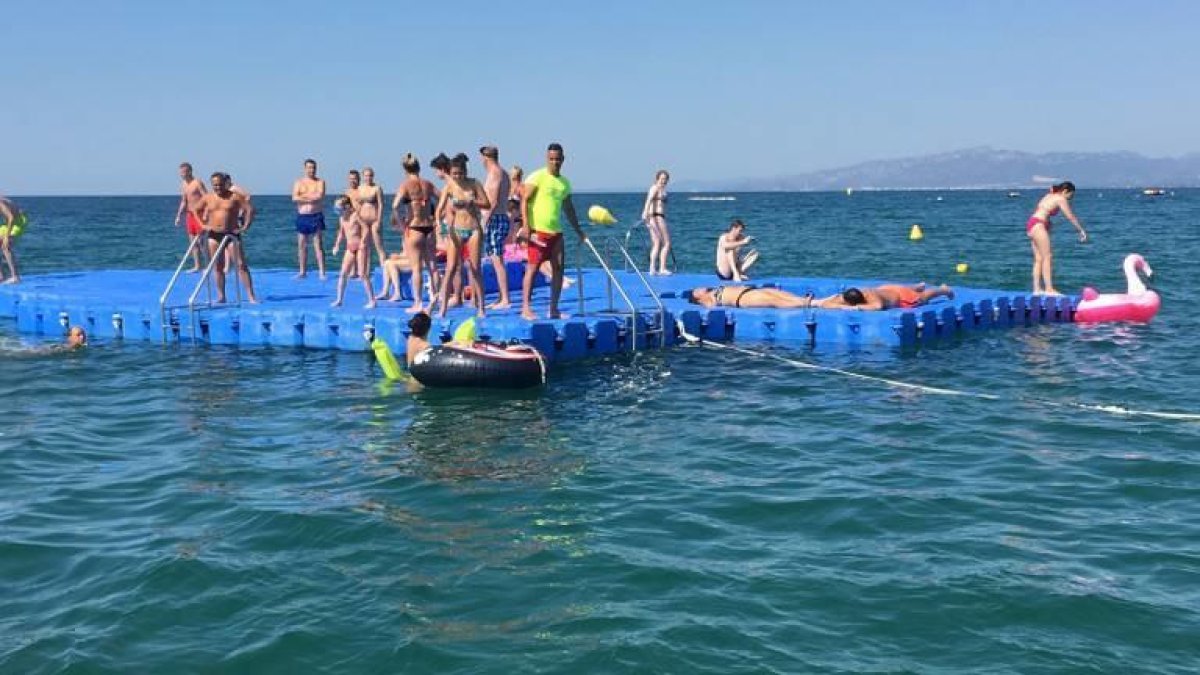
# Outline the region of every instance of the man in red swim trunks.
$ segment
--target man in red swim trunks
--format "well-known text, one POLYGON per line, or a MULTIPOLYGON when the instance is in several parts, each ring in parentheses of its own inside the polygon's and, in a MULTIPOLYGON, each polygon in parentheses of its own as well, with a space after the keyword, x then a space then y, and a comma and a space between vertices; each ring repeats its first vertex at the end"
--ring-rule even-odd
MULTIPOLYGON (((179 165, 179 174, 181 181, 181 198, 175 220, 175 226, 179 227, 186 210, 186 231, 190 241, 203 232, 203 224, 196 213, 207 192, 203 182, 194 177, 192 164, 185 162, 179 165)), ((192 247, 193 267, 188 271, 193 273, 201 271, 201 246, 192 247)))
POLYGON ((955 293, 948 285, 943 285, 935 289, 926 289, 924 282, 912 286, 892 285, 883 285, 872 288, 849 288, 839 294, 814 302, 815 306, 828 309, 856 309, 860 310, 911 309, 924 304, 935 298, 944 296, 952 299, 955 293))
POLYGON ((564 248, 562 237, 562 216, 566 217, 582 242, 588 239, 580 226, 571 198, 571 184, 560 172, 565 156, 561 145, 553 143, 548 146, 546 167, 535 171, 526 178, 521 196, 521 211, 525 216, 525 224, 518 233, 518 240, 528 239, 528 261, 522 287, 522 317, 528 320, 537 319, 530 307, 533 279, 542 261, 549 261, 551 269, 551 286, 548 319, 560 319, 558 304, 563 284, 564 248))

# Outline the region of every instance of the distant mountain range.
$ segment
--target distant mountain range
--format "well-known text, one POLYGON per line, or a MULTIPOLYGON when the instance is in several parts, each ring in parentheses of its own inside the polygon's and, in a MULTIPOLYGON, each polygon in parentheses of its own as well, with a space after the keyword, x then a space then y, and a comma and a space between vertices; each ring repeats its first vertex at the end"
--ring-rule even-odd
POLYGON ((682 191, 836 191, 847 189, 909 189, 932 188, 965 189, 997 189, 1041 186, 1069 179, 1082 188, 1105 187, 1200 187, 1200 152, 1173 158, 1153 158, 1130 152, 1063 152, 1039 154, 980 147, 952 152, 899 159, 871 161, 841 168, 784 176, 713 181, 681 182, 676 189, 682 191))

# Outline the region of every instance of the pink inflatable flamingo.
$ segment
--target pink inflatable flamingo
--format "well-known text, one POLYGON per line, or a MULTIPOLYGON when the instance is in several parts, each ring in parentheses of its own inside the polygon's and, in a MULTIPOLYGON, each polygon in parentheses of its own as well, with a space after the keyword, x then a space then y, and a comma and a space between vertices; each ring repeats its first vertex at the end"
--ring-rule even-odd
POLYGON ((1127 292, 1123 294, 1099 294, 1093 287, 1085 287, 1081 293, 1082 298, 1076 310, 1075 322, 1149 322, 1159 312, 1161 301, 1159 295, 1154 291, 1147 288, 1138 274, 1139 270, 1149 277, 1153 274, 1152 269, 1141 255, 1134 253, 1127 256, 1124 260, 1123 267, 1127 280, 1127 292))

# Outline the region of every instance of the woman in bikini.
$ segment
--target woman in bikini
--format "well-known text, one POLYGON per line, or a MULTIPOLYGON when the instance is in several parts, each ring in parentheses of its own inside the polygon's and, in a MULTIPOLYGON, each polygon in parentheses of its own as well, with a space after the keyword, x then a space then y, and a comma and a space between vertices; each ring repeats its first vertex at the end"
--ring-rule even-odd
POLYGON ((1068 181, 1053 186, 1050 192, 1041 198, 1033 214, 1026 223, 1027 235, 1031 241, 1034 260, 1032 272, 1033 294, 1060 295, 1052 283, 1052 252, 1050 236, 1051 223, 1050 218, 1060 212, 1075 226, 1079 233, 1080 243, 1086 243, 1089 237, 1080 222, 1071 209, 1070 203, 1075 193, 1075 185, 1068 181))
POLYGON ((368 229, 354 210, 352 199, 344 195, 338 198, 336 205, 340 213, 339 222, 339 229, 333 249, 333 255, 337 255, 341 243, 345 241, 345 255, 338 280, 336 298, 331 306, 340 307, 344 300, 346 281, 355 269, 363 282, 368 301, 364 308, 370 309, 375 307, 375 298, 370 279, 369 266, 370 250, 366 237, 370 235, 368 229))
POLYGON ((414 314, 423 311, 423 279, 422 270, 429 269, 431 288, 437 288, 437 270, 432 248, 435 225, 431 207, 439 196, 433 184, 420 177, 420 162, 414 154, 408 153, 402 162, 407 178, 398 188, 392 205, 393 222, 403 222, 404 242, 404 257, 397 261, 389 260, 385 266, 386 284, 391 286, 392 294, 388 299, 397 302, 400 298, 399 273, 403 268, 402 263, 413 270, 412 281, 413 305, 406 311, 414 314), (401 217, 401 207, 407 207, 407 213, 401 217))
POLYGON ((944 284, 936 289, 927 289, 923 282, 912 286, 886 285, 870 288, 850 288, 842 293, 818 300, 811 296, 800 296, 777 288, 754 288, 746 286, 729 286, 713 288, 697 288, 684 295, 690 302, 708 307, 755 308, 789 309, 804 308, 877 310, 900 308, 911 309, 938 297, 954 298, 954 291, 944 284))
POLYGON ((770 288, 754 288, 746 286, 726 286, 714 288, 695 288, 685 295, 689 302, 707 307, 758 308, 806 308, 814 304, 811 296, 802 297, 780 289, 770 288))
POLYGON ((381 187, 375 183, 375 173, 371 167, 364 167, 362 174, 363 184, 357 188, 353 197, 358 217, 366 228, 381 263, 387 259, 383 244, 381 225, 381 216, 384 204, 384 195, 381 187))
POLYGON ((462 257, 466 257, 473 302, 477 308, 477 316, 485 317, 485 306, 480 263, 483 234, 479 211, 490 207, 490 203, 482 185, 477 181, 467 176, 467 158, 461 154, 452 160, 446 187, 443 191, 436 211, 439 215, 452 213, 450 233, 451 244, 447 251, 446 273, 440 296, 441 306, 438 315, 444 317, 448 308, 450 281, 458 275, 462 257))
POLYGON ((670 236, 666 220, 666 208, 668 197, 666 187, 669 181, 669 173, 664 170, 658 170, 654 184, 649 188, 641 217, 649 231, 651 239, 649 258, 649 275, 667 275, 672 273, 666 268, 671 246, 670 236), (657 261, 658 270, 654 269, 657 261))

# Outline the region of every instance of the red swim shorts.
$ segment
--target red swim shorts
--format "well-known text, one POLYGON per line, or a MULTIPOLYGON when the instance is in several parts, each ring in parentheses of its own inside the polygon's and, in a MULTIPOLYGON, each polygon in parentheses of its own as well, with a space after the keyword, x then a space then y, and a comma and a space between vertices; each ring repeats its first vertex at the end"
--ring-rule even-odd
POLYGON ((192 212, 188 212, 186 218, 186 228, 188 236, 195 236, 199 234, 203 231, 203 224, 192 212))
POLYGON ((556 250, 560 250, 562 245, 562 233, 533 232, 531 236, 527 250, 528 264, 538 267, 552 255, 556 250))

